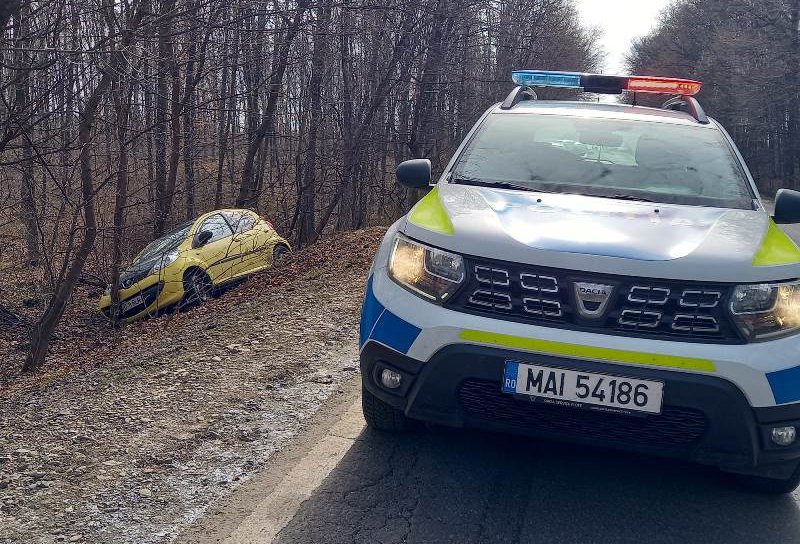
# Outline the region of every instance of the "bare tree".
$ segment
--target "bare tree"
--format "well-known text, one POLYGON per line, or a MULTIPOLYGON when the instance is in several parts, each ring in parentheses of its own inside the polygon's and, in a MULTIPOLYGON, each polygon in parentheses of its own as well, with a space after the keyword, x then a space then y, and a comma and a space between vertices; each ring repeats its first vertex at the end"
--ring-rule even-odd
MULTIPOLYGON (((41 367, 54 333, 71 302, 86 300, 85 285, 110 284, 115 316, 126 262, 144 245, 179 222, 215 208, 235 206, 255 208, 301 246, 328 232, 389 223, 421 196, 393 184, 394 165, 411 156, 429 156, 438 169, 481 112, 509 89, 508 70, 521 65, 590 71, 597 63, 594 34, 581 27, 571 0, 392 0, 335 2, 331 0, 136 0, 121 3, 108 0, 8 0, 0 5, 0 196, 0 233, 26 264, 19 269, 35 286, 44 306, 39 316, 30 310, 30 351, 24 366, 29 371, 41 367)), ((13 315, 19 310, 1 303, 13 315)), ((771 113, 777 120, 785 110, 771 113)))

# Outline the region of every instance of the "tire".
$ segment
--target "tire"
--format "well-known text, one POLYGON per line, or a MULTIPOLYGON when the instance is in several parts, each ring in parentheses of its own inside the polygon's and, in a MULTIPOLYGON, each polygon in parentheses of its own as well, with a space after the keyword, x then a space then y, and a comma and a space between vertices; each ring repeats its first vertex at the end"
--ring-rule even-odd
POLYGON ((792 475, 784 479, 777 479, 759 476, 737 474, 733 475, 737 483, 741 486, 753 491, 764 494, 773 495, 782 495, 792 493, 800 484, 800 466, 792 473, 792 475))
POLYGON ((362 409, 367 425, 371 428, 383 431, 394 432, 400 432, 410 428, 410 421, 402 411, 384 402, 375 396, 362 386, 362 409))
POLYGON ((206 302, 213 297, 213 284, 209 276, 203 271, 198 269, 194 269, 185 274, 183 282, 184 284, 184 297, 182 307, 192 306, 206 302))
POLYGON ((290 252, 289 248, 283 244, 277 244, 273 249, 273 256, 272 265, 274 266, 282 262, 290 252))

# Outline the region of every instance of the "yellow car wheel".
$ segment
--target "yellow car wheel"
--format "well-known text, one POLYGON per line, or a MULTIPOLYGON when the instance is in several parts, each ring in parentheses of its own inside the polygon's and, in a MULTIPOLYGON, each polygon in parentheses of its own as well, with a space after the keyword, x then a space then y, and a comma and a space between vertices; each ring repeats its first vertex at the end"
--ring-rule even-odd
POLYGON ((282 244, 277 244, 273 250, 273 266, 279 263, 289 254, 290 250, 286 245, 282 244))
POLYGON ((189 306, 203 303, 211 299, 213 294, 213 284, 209 276, 203 271, 199 269, 194 269, 187 271, 184 277, 184 288, 185 294, 182 306, 189 306))

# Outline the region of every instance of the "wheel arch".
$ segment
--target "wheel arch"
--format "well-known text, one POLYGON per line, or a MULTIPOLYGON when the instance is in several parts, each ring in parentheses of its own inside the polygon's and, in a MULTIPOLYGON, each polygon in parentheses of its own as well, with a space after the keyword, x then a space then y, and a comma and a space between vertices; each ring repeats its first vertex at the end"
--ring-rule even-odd
POLYGON ((185 267, 181 277, 184 282, 188 276, 197 272, 203 273, 208 277, 212 284, 214 284, 213 279, 206 269, 198 263, 192 263, 185 267))

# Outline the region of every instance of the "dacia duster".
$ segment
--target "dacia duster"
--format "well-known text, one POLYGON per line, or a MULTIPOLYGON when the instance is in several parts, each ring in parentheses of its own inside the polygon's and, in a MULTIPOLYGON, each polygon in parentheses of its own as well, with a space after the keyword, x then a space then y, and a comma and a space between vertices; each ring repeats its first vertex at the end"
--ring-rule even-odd
MULTIPOLYGON (((427 195, 389 229, 376 256, 366 286, 360 336, 364 415, 370 427, 400 431, 412 420, 521 433, 681 458, 719 467, 751 486, 772 493, 790 492, 800 483, 800 280, 800 250, 776 224, 800 222, 800 192, 779 190, 771 216, 740 153, 722 126, 707 116, 694 96, 702 87, 698 81, 636 76, 614 76, 525 70, 512 73, 517 86, 503 103, 492 106, 475 124, 427 195), (674 95, 660 109, 621 103, 538 101, 533 87, 566 87, 593 93, 663 93, 674 95)), ((399 183, 425 189, 432 183, 430 161, 419 158, 397 165, 399 183)))

